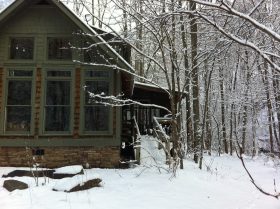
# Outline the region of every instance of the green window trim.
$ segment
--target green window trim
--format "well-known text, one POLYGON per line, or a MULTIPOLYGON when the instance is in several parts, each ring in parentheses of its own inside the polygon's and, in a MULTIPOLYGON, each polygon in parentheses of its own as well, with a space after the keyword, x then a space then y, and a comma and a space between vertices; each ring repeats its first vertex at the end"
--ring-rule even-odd
POLYGON ((73 55, 73 51, 70 46, 70 42, 72 41, 72 37, 66 36, 48 36, 46 39, 46 59, 49 61, 57 62, 66 61, 71 61, 72 63, 73 55))
POLYGON ((43 71, 43 87, 44 91, 43 95, 41 99, 42 103, 41 110, 41 119, 40 130, 43 135, 71 135, 73 132, 73 112, 74 84, 74 69, 62 69, 48 68, 43 71), (61 123, 61 120, 64 120, 65 124, 61 123))
MULTIPOLYGON (((83 135, 112 135, 113 131, 112 132, 113 126, 113 108, 109 106, 105 106, 104 104, 97 104, 91 103, 93 104, 87 104, 86 101, 87 95, 86 88, 86 84, 92 82, 92 83, 97 82, 101 83, 104 82, 108 83, 108 95, 112 95, 113 91, 113 74, 110 69, 109 69, 105 67, 98 66, 100 67, 96 67, 96 69, 92 68, 87 68, 82 70, 82 81, 81 96, 80 123, 80 134, 83 135), (108 115, 105 114, 107 113, 102 113, 106 117, 108 118, 106 130, 91 130, 89 129, 94 128, 94 125, 88 125, 86 121, 89 117, 87 118, 88 115, 85 113, 88 108, 87 113, 91 113, 94 114, 94 107, 98 108, 102 108, 100 110, 108 108, 108 115)), ((95 113, 98 114, 98 111, 95 113)), ((104 122, 106 121, 101 121, 104 122)))
POLYGON ((5 70, 6 79, 4 87, 5 91, 4 114, 1 127, 2 130, 5 135, 32 135, 34 132, 34 110, 33 103, 34 105, 35 85, 35 71, 33 67, 19 68, 13 68, 11 67, 5 70))
POLYGON ((8 55, 10 60, 19 61, 17 60, 24 61, 30 61, 34 60, 35 50, 35 38, 32 36, 11 36, 9 39, 9 51, 8 55))

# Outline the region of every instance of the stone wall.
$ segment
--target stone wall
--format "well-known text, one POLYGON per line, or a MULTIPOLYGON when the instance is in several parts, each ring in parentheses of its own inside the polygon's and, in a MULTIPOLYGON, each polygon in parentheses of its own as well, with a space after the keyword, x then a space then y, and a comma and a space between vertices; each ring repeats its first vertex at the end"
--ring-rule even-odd
POLYGON ((75 165, 79 164, 85 166, 88 164, 90 167, 109 168, 115 168, 119 167, 120 154, 119 153, 119 147, 104 147, 100 148, 94 147, 42 147, 39 148, 45 152, 42 156, 33 155, 35 150, 30 148, 18 147, 0 147, 0 166, 14 166, 16 167, 21 166, 25 166, 30 167, 35 163, 39 163, 43 167, 51 168, 55 168, 68 165, 75 165))

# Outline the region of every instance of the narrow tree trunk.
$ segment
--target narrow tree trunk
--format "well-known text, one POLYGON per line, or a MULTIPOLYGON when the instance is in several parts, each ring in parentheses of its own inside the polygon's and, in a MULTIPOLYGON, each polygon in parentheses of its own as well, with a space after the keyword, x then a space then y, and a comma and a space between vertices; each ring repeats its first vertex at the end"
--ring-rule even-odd
MULTIPOLYGON (((193 119, 194 137, 194 141, 193 145, 194 151, 194 160, 197 164, 198 162, 198 154, 200 139, 201 139, 200 134, 199 126, 200 116, 199 111, 200 113, 199 106, 199 91, 198 76, 197 55, 197 51, 198 47, 197 44, 198 40, 197 35, 198 30, 197 23, 195 18, 191 13, 190 17, 191 19, 190 24, 191 44, 191 54, 192 70, 192 74, 191 72, 193 87, 192 85, 193 101, 193 119)), ((196 3, 194 2, 190 2, 190 9, 193 11, 197 10, 196 9, 196 3)))
POLYGON ((273 154, 274 150, 273 136, 272 119, 272 107, 270 94, 269 90, 270 91, 268 79, 268 65, 265 61, 263 76, 263 82, 265 86, 266 97, 266 101, 268 110, 268 116, 269 136, 270 146, 270 150, 273 154))
POLYGON ((221 102, 221 112, 222 128, 222 137, 223 139, 222 138, 224 145, 224 150, 227 155, 228 153, 228 146, 226 137, 226 133, 225 116, 225 110, 224 93, 224 88, 223 77, 222 70, 220 67, 219 71, 220 77, 219 75, 220 79, 219 80, 220 84, 220 88, 221 102))
POLYGON ((202 131, 201 129, 202 134, 201 138, 200 151, 199 168, 202 169, 203 154, 205 137, 205 133, 206 117, 208 110, 208 105, 209 91, 211 80, 212 70, 208 73, 206 74, 205 79, 206 80, 205 85, 206 90, 205 93, 204 111, 203 116, 202 131))
MULTIPOLYGON (((192 122, 191 111, 192 113, 191 104, 190 91, 191 93, 190 68, 188 58, 188 53, 187 49, 188 45, 187 40, 187 32, 184 23, 183 15, 180 16, 181 24, 181 38, 184 50, 184 54, 183 55, 184 59, 185 77, 185 82, 186 102, 186 107, 185 105, 186 111, 186 136, 187 148, 189 151, 192 146, 193 140, 192 122)), ((181 2, 180 0, 180 4, 182 4, 181 2)))
MULTIPOLYGON (((234 100, 232 104, 231 103, 231 107, 230 112, 231 110, 230 119, 230 140, 229 138, 230 142, 229 140, 230 144, 229 142, 230 150, 230 155, 234 154, 233 153, 233 134, 234 126, 233 128, 234 124, 236 128, 236 124, 233 123, 236 122, 236 114, 234 113, 235 111, 235 107, 234 100)), ((237 78, 237 74, 239 67, 239 58, 238 56, 238 61, 236 65, 236 69, 233 77, 232 90, 231 92, 234 93, 236 89, 237 78)))
MULTIPOLYGON (((144 11, 143 10, 143 1, 141 0, 137 0, 137 4, 135 5, 138 7, 134 9, 139 12, 139 16, 137 13, 138 19, 139 21, 136 22, 136 31, 137 29, 136 36, 136 46, 141 52, 143 49, 143 43, 142 45, 143 37, 143 26, 141 20, 142 22, 142 15, 144 11)), ((144 76, 144 63, 142 57, 138 54, 136 54, 135 61, 135 69, 137 74, 141 76, 144 76)), ((124 1, 126 0, 122 0, 124 1)))
MULTIPOLYGON (((278 79, 279 75, 273 68, 273 88, 275 103, 276 110, 276 114, 278 122, 278 130, 277 130, 276 125, 275 119, 274 121, 273 119, 274 129, 274 133, 276 141, 278 148, 279 153, 280 151, 280 139, 279 141, 280 135, 280 92, 279 85, 279 81, 278 79), (278 131, 278 135, 277 137, 277 132, 278 131)), ((274 119, 274 116, 273 117, 274 119)))

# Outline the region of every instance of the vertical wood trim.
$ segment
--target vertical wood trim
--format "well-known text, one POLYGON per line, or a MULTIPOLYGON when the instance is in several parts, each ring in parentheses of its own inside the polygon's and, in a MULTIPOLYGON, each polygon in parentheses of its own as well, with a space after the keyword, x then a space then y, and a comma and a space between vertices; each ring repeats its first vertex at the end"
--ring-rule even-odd
MULTIPOLYGON (((4 70, 1 66, 0 69, 0 117, 1 115, 3 119, 4 113, 3 106, 4 96, 3 91, 4 87, 3 89, 4 85, 4 70)), ((0 123, 1 125, 1 121, 0 123)))
POLYGON ((34 134, 35 138, 38 137, 39 133, 40 123, 40 111, 41 103, 42 83, 42 70, 41 68, 37 68, 36 70, 35 79, 35 97, 34 114, 34 134))
POLYGON ((78 67, 75 71, 75 85, 74 108, 74 119, 73 134, 73 138, 79 138, 79 134, 80 118, 80 105, 81 89, 81 69, 79 68, 78 67))

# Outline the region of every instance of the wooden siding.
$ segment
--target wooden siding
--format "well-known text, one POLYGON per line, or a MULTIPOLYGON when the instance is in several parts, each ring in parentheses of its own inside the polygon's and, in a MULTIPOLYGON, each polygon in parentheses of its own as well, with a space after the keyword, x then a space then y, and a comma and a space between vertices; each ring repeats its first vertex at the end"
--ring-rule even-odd
POLYGON ((75 138, 79 138, 79 134, 80 130, 79 131, 80 123, 80 112, 81 106, 80 108, 81 98, 81 87, 82 89, 81 80, 81 69, 77 68, 75 74, 75 90, 74 107, 74 120, 73 133, 73 137, 75 138))
POLYGON ((74 24, 55 7, 49 6, 41 7, 43 6, 33 6, 35 7, 30 7, 20 11, 4 25, 1 29, 3 32, 13 34, 17 33, 32 34, 53 34, 51 33, 58 34, 71 34, 78 28, 74 24))
POLYGON ((40 114, 41 96, 41 86, 42 74, 42 70, 41 68, 37 68, 36 72, 35 85, 35 96, 34 113, 34 134, 35 138, 38 138, 39 133, 40 119, 40 114))

